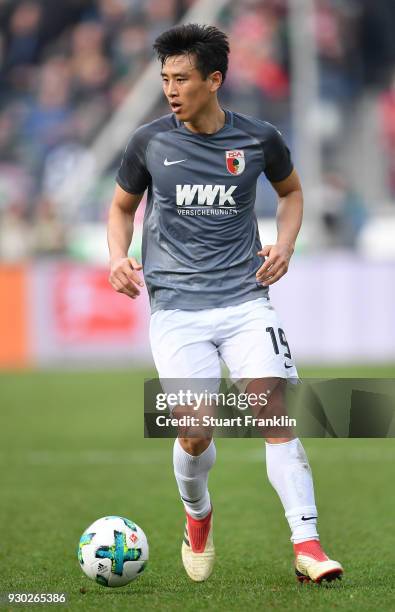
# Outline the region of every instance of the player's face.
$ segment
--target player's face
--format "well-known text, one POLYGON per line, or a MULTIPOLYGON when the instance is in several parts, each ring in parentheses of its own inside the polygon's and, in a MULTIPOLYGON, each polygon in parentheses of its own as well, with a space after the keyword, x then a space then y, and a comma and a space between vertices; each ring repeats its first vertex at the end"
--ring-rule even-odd
POLYGON ((170 57, 164 64, 161 73, 163 85, 163 90, 172 110, 180 121, 186 122, 191 121, 207 109, 221 83, 221 75, 217 72, 210 75, 205 81, 200 72, 195 66, 194 56, 184 55, 170 57))

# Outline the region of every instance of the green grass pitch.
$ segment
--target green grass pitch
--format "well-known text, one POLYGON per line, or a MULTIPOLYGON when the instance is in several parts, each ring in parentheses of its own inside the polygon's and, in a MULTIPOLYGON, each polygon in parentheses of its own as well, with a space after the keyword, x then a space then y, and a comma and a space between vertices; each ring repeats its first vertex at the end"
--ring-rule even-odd
MULTIPOLYGON (((217 440, 217 463, 210 476, 210 488, 215 510, 215 539, 218 563, 209 582, 195 585, 185 576, 180 557, 184 518, 172 472, 171 440, 144 440, 143 435, 143 372, 110 371, 102 372, 77 372, 5 373, 0 376, 0 488, 1 492, 0 591, 68 592, 70 610, 196 611, 285 610, 344 611, 391 610, 395 609, 393 527, 395 501, 394 475, 395 440, 304 440, 314 475, 319 514, 319 530, 325 550, 344 564, 345 578, 329 586, 299 585, 294 578, 288 528, 279 501, 266 479, 263 444, 260 440, 217 440), (150 560, 146 571, 136 581, 121 589, 106 589, 85 578, 77 563, 76 550, 81 532, 98 517, 116 514, 134 519, 146 532, 150 546, 150 560)), ((393 376, 394 367, 380 368, 357 368, 345 370, 300 369, 303 376, 393 376)))

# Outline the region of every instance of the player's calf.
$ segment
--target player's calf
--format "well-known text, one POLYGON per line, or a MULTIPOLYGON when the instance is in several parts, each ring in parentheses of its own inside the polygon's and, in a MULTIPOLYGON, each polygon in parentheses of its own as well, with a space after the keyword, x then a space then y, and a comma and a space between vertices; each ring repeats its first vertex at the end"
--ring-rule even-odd
POLYGON ((195 456, 199 456, 207 449, 211 442, 212 438, 200 438, 188 437, 186 438, 182 437, 178 437, 179 443, 183 450, 190 455, 195 456))

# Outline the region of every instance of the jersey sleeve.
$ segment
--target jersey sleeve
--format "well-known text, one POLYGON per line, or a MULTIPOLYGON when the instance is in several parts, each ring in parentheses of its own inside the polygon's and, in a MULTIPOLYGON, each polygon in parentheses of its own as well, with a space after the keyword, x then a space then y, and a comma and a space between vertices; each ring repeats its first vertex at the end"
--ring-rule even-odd
POLYGON ((278 182, 287 178, 291 173, 293 169, 293 165, 290 152, 280 132, 275 127, 270 124, 266 124, 267 126, 265 137, 263 141, 264 161, 264 173, 270 182, 278 182))
POLYGON ((117 183, 126 191, 133 194, 139 194, 143 193, 150 183, 151 177, 149 172, 146 166, 145 151, 147 144, 147 139, 144 128, 139 128, 132 136, 125 150, 120 167, 117 174, 116 179, 117 183))

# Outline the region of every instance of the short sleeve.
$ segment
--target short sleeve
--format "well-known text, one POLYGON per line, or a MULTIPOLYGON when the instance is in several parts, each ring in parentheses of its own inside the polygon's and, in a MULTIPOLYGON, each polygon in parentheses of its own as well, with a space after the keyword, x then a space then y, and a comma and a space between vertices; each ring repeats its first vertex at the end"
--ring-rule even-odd
POLYGON ((145 151, 147 144, 147 139, 144 128, 139 128, 132 136, 125 150, 120 167, 117 174, 116 179, 117 183, 126 191, 133 194, 142 194, 148 186, 151 180, 151 176, 146 167, 145 155, 145 151))
POLYGON ((263 144, 264 146, 264 173, 270 182, 278 182, 287 178, 291 173, 293 169, 293 164, 291 158, 290 152, 281 134, 274 126, 267 124, 269 129, 263 144))

